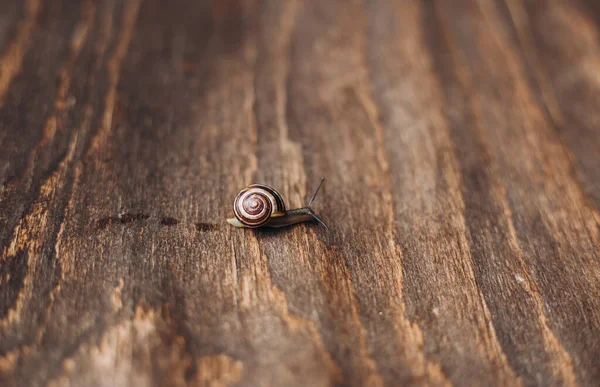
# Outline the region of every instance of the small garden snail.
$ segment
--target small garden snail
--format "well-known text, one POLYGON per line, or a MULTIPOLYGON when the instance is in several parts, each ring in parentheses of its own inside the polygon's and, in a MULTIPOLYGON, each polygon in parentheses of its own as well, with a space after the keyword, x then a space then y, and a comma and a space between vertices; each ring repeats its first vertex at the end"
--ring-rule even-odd
POLYGON ((254 228, 263 227, 283 227, 303 222, 315 220, 328 229, 326 225, 313 211, 310 207, 320 189, 324 181, 324 177, 306 207, 290 210, 286 210, 284 201, 281 196, 276 190, 269 186, 260 184, 253 184, 248 186, 238 193, 234 201, 234 210, 235 218, 226 219, 229 223, 236 227, 254 228))

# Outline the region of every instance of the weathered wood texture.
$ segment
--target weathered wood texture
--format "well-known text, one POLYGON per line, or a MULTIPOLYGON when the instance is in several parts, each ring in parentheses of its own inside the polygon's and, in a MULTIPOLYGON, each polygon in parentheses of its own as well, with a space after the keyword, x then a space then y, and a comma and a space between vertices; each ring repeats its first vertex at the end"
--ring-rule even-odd
POLYGON ((182 0, 2 0, 0 12, 0 386, 272 385, 277 386, 366 385, 598 386, 600 382, 600 10, 595 0, 461 0, 443 1, 253 0, 204 1, 182 0), (332 229, 306 224, 278 231, 233 229, 225 221, 238 190, 254 181, 278 187, 290 206, 302 206, 322 175, 328 179, 314 207, 332 229))

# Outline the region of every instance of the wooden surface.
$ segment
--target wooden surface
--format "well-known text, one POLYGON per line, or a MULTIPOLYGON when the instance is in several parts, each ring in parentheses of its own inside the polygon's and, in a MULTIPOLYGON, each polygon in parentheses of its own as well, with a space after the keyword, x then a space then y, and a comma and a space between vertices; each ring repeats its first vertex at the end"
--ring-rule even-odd
POLYGON ((307 1, 1 0, 0 17, 0 386, 136 386, 225 385, 320 386, 331 385, 598 386, 600 379, 600 10, 595 0, 307 1), (253 181, 276 186, 291 207, 303 205, 323 175, 328 179, 313 207, 332 229, 308 223, 279 231, 234 229, 226 223, 236 192, 253 181))

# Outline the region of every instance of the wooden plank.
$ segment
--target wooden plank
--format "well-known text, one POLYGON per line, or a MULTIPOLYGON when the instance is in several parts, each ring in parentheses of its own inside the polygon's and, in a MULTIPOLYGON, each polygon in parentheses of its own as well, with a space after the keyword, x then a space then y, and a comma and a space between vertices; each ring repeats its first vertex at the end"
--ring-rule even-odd
POLYGON ((12 1, 0 1, 0 325, 0 385, 291 385, 597 385, 600 381, 600 226, 600 152, 598 130, 598 11, 593 1, 458 0, 451 2, 306 0, 171 1, 150 0, 12 1), (291 208, 303 206, 323 175, 327 180, 313 207, 331 229, 308 223, 280 230, 231 228, 225 221, 238 190, 256 181, 277 187, 291 208))

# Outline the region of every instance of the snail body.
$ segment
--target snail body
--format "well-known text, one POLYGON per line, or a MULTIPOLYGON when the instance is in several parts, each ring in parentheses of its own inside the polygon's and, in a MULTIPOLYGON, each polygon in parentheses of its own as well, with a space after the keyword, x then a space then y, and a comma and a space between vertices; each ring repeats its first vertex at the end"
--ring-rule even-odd
POLYGON ((238 193, 234 201, 234 210, 235 218, 226 219, 229 223, 236 227, 252 228, 265 227, 283 227, 303 222, 315 220, 327 227, 323 221, 314 213, 310 206, 316 196, 324 181, 323 178, 315 193, 314 193, 306 207, 290 210, 286 210, 285 202, 281 196, 276 190, 269 186, 260 184, 253 184, 248 186, 238 193))

